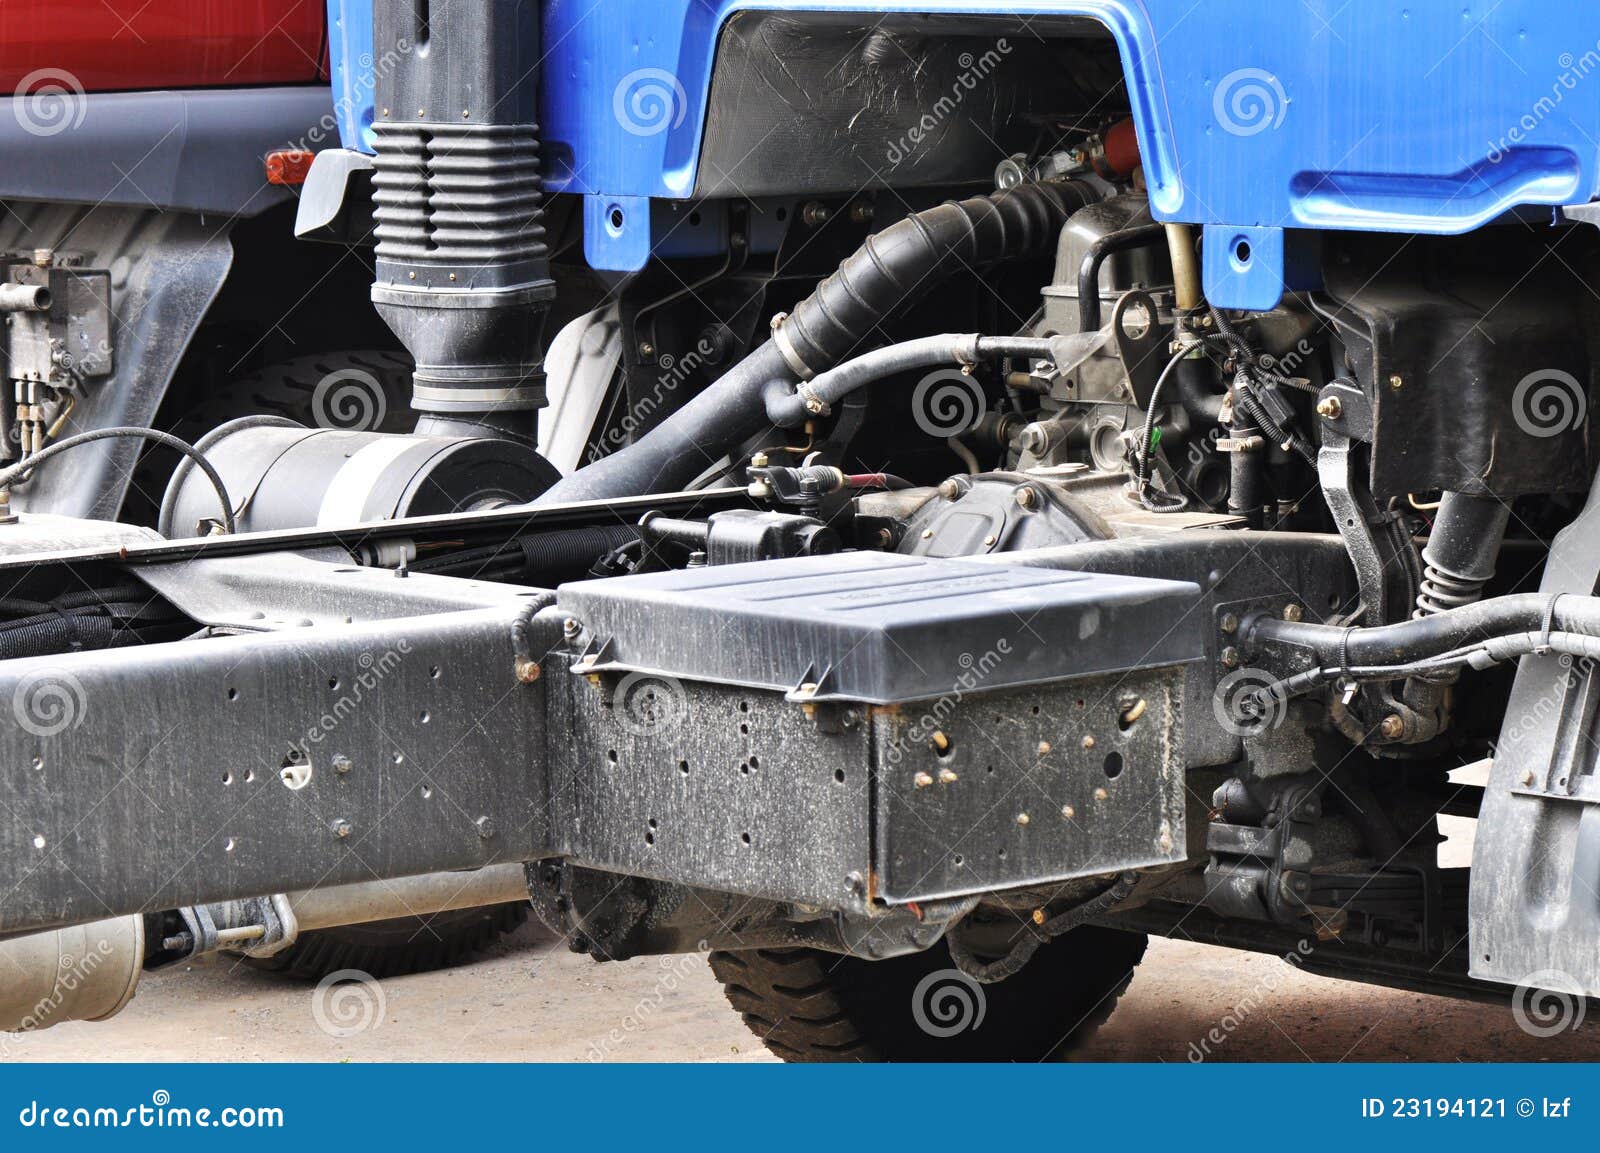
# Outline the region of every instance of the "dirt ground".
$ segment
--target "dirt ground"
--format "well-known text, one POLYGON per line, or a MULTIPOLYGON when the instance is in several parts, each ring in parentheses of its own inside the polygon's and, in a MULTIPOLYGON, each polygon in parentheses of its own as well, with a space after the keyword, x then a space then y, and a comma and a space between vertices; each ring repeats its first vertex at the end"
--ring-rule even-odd
MULTIPOLYGON (((0 1038, 0 1060, 215 1061, 763 1061, 772 1059, 727 1004, 702 957, 653 958, 603 966, 569 952, 544 931, 527 926, 475 963, 442 972, 384 981, 374 989, 346 985, 350 1000, 341 1006, 309 986, 220 961, 148 975, 132 1005, 110 1022, 64 1024, 35 1034, 0 1038)), ((1546 1038, 1525 1034, 1506 1007, 1480 1005, 1338 981, 1306 974, 1278 959, 1177 941, 1156 940, 1116 1012, 1080 1058, 1107 1061, 1188 1061, 1211 1030, 1222 1029, 1223 1042, 1209 1046, 1211 1060, 1292 1061, 1600 1060, 1600 1021, 1546 1038)), ((1442 854, 1447 864, 1470 860, 1470 822, 1459 822, 1442 854)))

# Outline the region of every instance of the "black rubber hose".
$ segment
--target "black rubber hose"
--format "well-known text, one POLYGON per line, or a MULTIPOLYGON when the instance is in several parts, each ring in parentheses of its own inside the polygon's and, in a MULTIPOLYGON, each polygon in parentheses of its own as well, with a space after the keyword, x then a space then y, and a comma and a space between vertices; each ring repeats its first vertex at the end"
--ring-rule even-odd
POLYGON ((1085 333, 1098 331, 1101 324, 1101 303, 1099 289, 1099 277, 1102 265, 1112 255, 1138 248, 1167 243, 1166 224, 1156 223, 1131 227, 1106 234, 1095 241, 1085 253, 1078 273, 1079 331, 1085 333))
POLYGON ((1525 593, 1498 597, 1417 619, 1371 628, 1350 628, 1289 621, 1263 616, 1251 621, 1246 638, 1253 643, 1280 643, 1312 650, 1321 664, 1336 668, 1400 665, 1423 660, 1492 638, 1547 630, 1600 636, 1600 597, 1525 593))
POLYGON ((879 325, 954 271, 1050 250, 1070 214, 1100 198, 1100 192, 1082 181, 1023 185, 987 196, 946 203, 906 217, 872 236, 783 321, 779 333, 635 443, 573 473, 537 498, 534 505, 612 498, 679 489, 742 442, 768 426, 763 394, 771 383, 794 384, 839 364, 879 325))

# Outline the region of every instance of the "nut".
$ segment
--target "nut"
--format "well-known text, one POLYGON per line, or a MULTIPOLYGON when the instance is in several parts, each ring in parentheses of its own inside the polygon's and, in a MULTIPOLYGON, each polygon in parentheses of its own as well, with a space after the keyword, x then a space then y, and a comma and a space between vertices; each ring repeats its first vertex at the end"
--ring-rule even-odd
POLYGON ((1234 613, 1230 612, 1224 614, 1219 623, 1220 630, 1225 634, 1231 635, 1237 632, 1240 624, 1239 617, 1234 613))
POLYGON ((1242 659, 1239 650, 1231 645, 1223 649, 1220 655, 1220 661, 1224 668, 1233 669, 1239 667, 1242 659))
POLYGON ((343 775, 351 771, 353 764, 349 757, 343 754, 335 754, 331 760, 331 766, 335 773, 343 775))
POLYGON ((1043 757, 1049 755, 1052 750, 1052 745, 1047 741, 1039 741, 1037 748, 1037 752, 1038 756, 1043 757))
POLYGON ((1061 807, 1061 815, 1064 819, 1071 820, 1075 817, 1075 810, 1072 805, 1068 804, 1061 807))
POLYGON ((1014 498, 1017 505, 1024 510, 1033 510, 1039 503, 1039 496, 1037 490, 1027 486, 1023 486, 1015 490, 1014 498))
POLYGON ((332 832, 337 838, 344 839, 352 835, 353 831, 353 826, 347 819, 339 818, 330 823, 330 828, 332 832))
POLYGON ((1031 918, 1034 924, 1039 925, 1043 925, 1047 919, 1047 915, 1043 908, 1037 908, 1031 913, 1031 918))
POLYGON ((485 815, 479 817, 475 822, 475 827, 480 838, 488 840, 496 835, 496 824, 491 817, 485 815))
POLYGON ((538 662, 525 658, 519 658, 515 663, 514 670, 516 678, 520 683, 529 684, 536 682, 541 677, 542 669, 538 662))
POLYGON ((934 782, 934 778, 929 774, 925 772, 918 772, 914 778, 914 784, 916 788, 925 788, 931 786, 934 782))
POLYGON ((959 779, 957 773, 949 769, 942 769, 939 774, 939 779, 941 783, 948 784, 956 783, 959 779))
POLYGON ((1405 723, 1402 717, 1396 714, 1390 714, 1383 719, 1380 725, 1380 733, 1386 740, 1397 740, 1405 734, 1405 723))
POLYGON ((1304 611, 1301 605, 1291 602, 1285 606, 1282 612, 1282 619, 1291 623, 1297 623, 1303 620, 1304 616, 1304 611))
POLYGON ((1015 819, 1016 823, 1021 826, 1027 826, 1030 822, 1030 818, 1028 813, 1024 812, 1018 814, 1015 819))
POLYGON ((1096 743, 1095 737, 1091 734, 1085 734, 1080 742, 1082 748, 1086 750, 1093 749, 1096 743))
POLYGON ((963 492, 963 487, 959 481, 954 478, 948 478, 940 483, 938 487, 938 493, 943 499, 953 501, 959 498, 963 492))
POLYGON ((1388 384, 1391 391, 1400 391, 1404 385, 1404 377, 1400 374, 1396 373, 1391 375, 1388 380, 1388 384))
POLYGON ((1316 406, 1316 412, 1321 416, 1327 419, 1334 420, 1338 419, 1342 413, 1342 403, 1337 396, 1329 396, 1320 400, 1316 406))

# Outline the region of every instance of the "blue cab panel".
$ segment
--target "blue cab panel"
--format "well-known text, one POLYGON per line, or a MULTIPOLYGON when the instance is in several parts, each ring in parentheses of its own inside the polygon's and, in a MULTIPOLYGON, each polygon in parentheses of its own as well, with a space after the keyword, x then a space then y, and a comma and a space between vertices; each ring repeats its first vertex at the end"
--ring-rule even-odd
MULTIPOLYGON (((1155 216, 1207 226, 1207 287, 1225 307, 1256 307, 1282 293, 1301 230, 1350 229, 1420 233, 1465 233, 1519 207, 1583 204, 1600 195, 1600 4, 1562 0, 1284 0, 1006 0, 598 0, 546 0, 543 96, 549 188, 586 197, 586 257, 596 268, 638 269, 654 249, 648 203, 692 198, 696 188, 720 36, 739 13, 862 14, 867 21, 901 13, 1025 20, 1028 31, 1046 37, 1086 18, 1103 25, 1119 51, 1155 216)), ((374 67, 370 0, 329 0, 336 102, 345 146, 369 151, 374 67)))

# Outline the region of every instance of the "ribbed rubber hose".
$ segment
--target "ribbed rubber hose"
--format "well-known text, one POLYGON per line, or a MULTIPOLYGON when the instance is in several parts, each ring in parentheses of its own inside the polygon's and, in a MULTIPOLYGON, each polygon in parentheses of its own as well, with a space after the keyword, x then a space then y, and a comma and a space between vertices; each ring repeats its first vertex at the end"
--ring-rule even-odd
POLYGON ((535 499, 534 505, 611 498, 679 489, 748 438, 768 426, 763 393, 776 381, 791 385, 825 371, 842 361, 880 324, 957 270, 1052 250, 1062 226, 1073 212, 1099 199, 1097 189, 1076 181, 1026 185, 958 202, 948 202, 905 218, 872 236, 786 318, 779 333, 635 443, 575 472, 535 499), (779 344, 781 340, 805 371, 798 371, 779 344))

